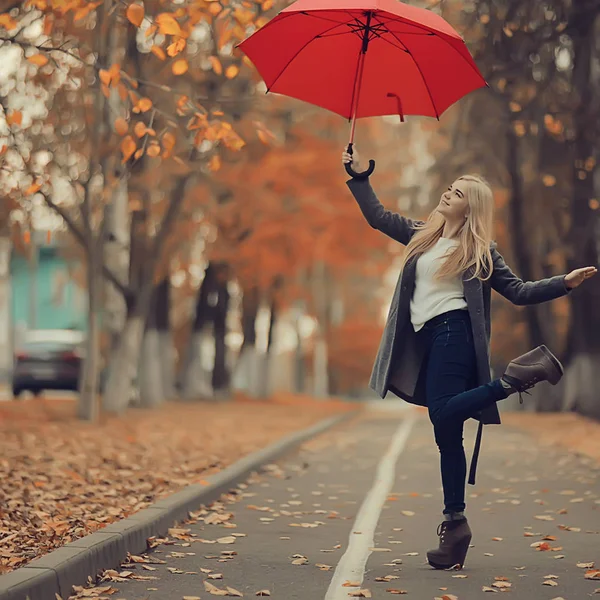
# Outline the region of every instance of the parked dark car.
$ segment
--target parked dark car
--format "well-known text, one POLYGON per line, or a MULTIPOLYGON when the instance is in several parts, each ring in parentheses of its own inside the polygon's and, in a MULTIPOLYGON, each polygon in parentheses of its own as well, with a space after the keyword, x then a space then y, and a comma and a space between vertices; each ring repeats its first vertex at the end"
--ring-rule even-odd
POLYGON ((84 337, 81 332, 66 330, 39 330, 27 332, 16 353, 13 372, 12 387, 13 395, 16 399, 23 391, 30 391, 37 396, 45 390, 62 390, 77 391, 79 386, 79 379, 82 365, 84 337))

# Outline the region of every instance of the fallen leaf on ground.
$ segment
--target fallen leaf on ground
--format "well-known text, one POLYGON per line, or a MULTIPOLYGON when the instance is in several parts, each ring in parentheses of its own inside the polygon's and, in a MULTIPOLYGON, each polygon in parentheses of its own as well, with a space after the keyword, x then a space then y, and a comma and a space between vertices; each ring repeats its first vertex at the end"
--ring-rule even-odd
POLYGON ((266 590, 261 590, 257 591, 255 595, 258 596, 271 596, 271 595, 270 591, 265 589, 266 590))
POLYGON ((593 562, 581 562, 576 564, 577 567, 580 568, 593 569, 595 565, 595 563, 593 562))
POLYGON ((292 561, 292 564, 295 565, 301 565, 308 564, 308 559, 304 557, 300 558, 297 558, 292 561))
POLYGON ((496 541, 498 542, 503 541, 503 538, 501 537, 494 537, 493 536, 492 541, 496 541))
MULTIPOLYGON (((82 426, 77 416, 77 403, 62 397, 0 404, 0 478, 2 482, 3 506, 20 505, 28 482, 45 482, 30 497, 27 511, 10 510, 4 511, 2 528, 18 534, 8 540, 5 535, 0 562, 0 571, 8 572, 23 566, 32 560, 146 508, 163 496, 174 493, 225 468, 240 458, 277 440, 289 433, 305 428, 324 418, 347 410, 340 401, 318 403, 307 397, 297 399, 277 393, 268 404, 245 399, 219 404, 167 402, 151 411, 128 410, 121 416, 103 415, 102 420, 82 426), (234 431, 236 443, 223 443, 234 431), (181 461, 181 448, 185 448, 185 461, 181 461), (43 519, 36 515, 44 512, 43 519)), ((182 533, 182 541, 192 541, 182 533)))
POLYGON ((547 521, 554 521, 554 517, 553 517, 549 515, 537 515, 533 518, 540 520, 547 521))
POLYGON ((458 600, 458 597, 454 595, 450 594, 446 594, 440 597, 435 597, 435 600, 458 600))
POLYGON ((494 592, 498 593, 500 591, 491 587, 487 586, 483 586, 482 589, 483 592, 494 592))
POLYGON ((406 590, 396 589, 386 589, 386 592, 395 595, 404 595, 408 593, 406 590))
POLYGON ((376 576, 375 581, 380 582, 389 582, 394 580, 399 579, 399 576, 393 575, 385 575, 387 576, 377 577, 376 576))
POLYGON ((584 577, 587 579, 594 580, 600 580, 600 570, 593 569, 595 570, 589 570, 585 573, 584 577))
POLYGON ((183 600, 200 600, 202 599, 198 596, 183 596, 183 600))
POLYGON ((227 596, 228 592, 217 587, 207 581, 204 581, 204 586, 206 591, 213 595, 218 596, 227 596))
POLYGON ((226 589, 229 596, 236 597, 243 597, 243 595, 241 592, 234 588, 227 586, 226 589))
POLYGON ((360 581, 352 581, 346 580, 342 585, 342 587, 360 587, 361 583, 360 581))
POLYGON ((413 516, 416 514, 412 511, 406 510, 401 511, 401 513, 405 516, 413 516))
POLYGON ((492 583, 492 587, 494 587, 500 589, 507 589, 512 587, 512 583, 504 581, 494 581, 496 582, 492 583))
POLYGON ((552 586, 558 586, 558 583, 555 581, 550 579, 546 579, 545 581, 544 579, 543 585, 552 586))
POLYGON ((351 597, 353 597, 372 598, 372 596, 371 592, 367 589, 361 589, 356 591, 350 592, 347 594, 351 597))
POLYGON ((217 542, 221 544, 231 544, 235 543, 236 539, 234 536, 225 536, 227 537, 222 537, 217 539, 217 542))

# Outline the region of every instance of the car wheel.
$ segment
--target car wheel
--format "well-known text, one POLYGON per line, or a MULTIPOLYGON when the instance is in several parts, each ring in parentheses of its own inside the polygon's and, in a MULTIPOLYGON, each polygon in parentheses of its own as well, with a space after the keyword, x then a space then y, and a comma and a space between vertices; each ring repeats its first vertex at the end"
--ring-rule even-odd
POLYGON ((17 400, 20 398, 22 391, 20 388, 13 388, 12 392, 14 401, 15 400, 17 400))
POLYGON ((44 390, 38 389, 34 389, 36 390, 31 390, 32 394, 37 398, 41 396, 43 391, 44 390))

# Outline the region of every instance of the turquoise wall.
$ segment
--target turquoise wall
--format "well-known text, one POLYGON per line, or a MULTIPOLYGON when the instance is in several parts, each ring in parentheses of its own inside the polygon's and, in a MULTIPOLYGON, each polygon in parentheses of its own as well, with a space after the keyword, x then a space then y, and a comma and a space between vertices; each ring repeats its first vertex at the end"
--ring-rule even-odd
POLYGON ((86 330, 86 292, 78 287, 70 277, 66 262, 56 252, 53 247, 39 249, 39 260, 35 280, 36 296, 31 298, 31 283, 32 271, 27 258, 16 254, 11 258, 11 272, 12 320, 15 327, 25 326, 31 329, 69 329, 86 330), (35 323, 30 323, 31 306, 34 302, 35 323))

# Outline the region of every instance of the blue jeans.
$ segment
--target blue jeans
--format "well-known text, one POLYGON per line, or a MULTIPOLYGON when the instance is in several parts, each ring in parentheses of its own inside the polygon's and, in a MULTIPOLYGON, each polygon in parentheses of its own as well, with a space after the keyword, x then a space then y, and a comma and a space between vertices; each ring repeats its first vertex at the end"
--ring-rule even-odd
POLYGON ((417 334, 420 343, 425 344, 425 387, 428 412, 434 428, 435 439, 440 452, 441 474, 444 497, 444 514, 465 511, 465 491, 467 467, 463 439, 463 430, 465 421, 493 403, 508 396, 499 379, 477 387, 477 370, 470 318, 467 310, 453 310, 437 316, 427 322, 417 334))

